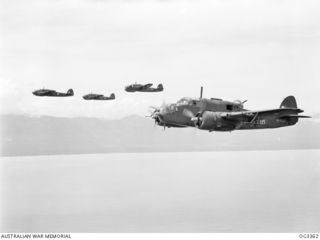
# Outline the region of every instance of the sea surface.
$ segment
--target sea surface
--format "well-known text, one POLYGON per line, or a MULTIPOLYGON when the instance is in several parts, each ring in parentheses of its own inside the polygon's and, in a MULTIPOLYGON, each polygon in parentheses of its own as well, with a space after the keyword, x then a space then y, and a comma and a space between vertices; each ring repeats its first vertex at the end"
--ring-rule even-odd
POLYGON ((291 150, 289 151, 239 151, 217 152, 143 153, 81 155, 65 155, 26 157, 1 157, 1 188, 0 209, 1 213, 0 228, 1 232, 228 232, 320 232, 320 150, 291 150))

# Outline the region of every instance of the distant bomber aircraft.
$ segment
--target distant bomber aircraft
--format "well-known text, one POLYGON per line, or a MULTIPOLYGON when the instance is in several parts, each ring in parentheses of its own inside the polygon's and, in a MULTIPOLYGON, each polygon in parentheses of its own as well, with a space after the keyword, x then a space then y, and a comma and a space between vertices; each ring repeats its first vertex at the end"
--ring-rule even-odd
POLYGON ((125 91, 130 92, 160 92, 164 89, 162 84, 160 84, 156 87, 158 88, 154 88, 150 87, 154 84, 151 83, 143 85, 144 84, 140 84, 134 83, 136 84, 129 85, 125 87, 125 91))
POLYGON ((32 92, 35 96, 41 96, 58 97, 64 97, 73 96, 74 94, 73 89, 69 89, 67 92, 68 93, 62 93, 54 91, 56 90, 44 89, 38 89, 40 90, 36 90, 32 92))
POLYGON ((304 111, 298 108, 295 98, 292 96, 287 96, 282 102, 279 108, 257 111, 251 111, 243 108, 243 102, 239 101, 231 102, 213 98, 209 99, 198 99, 184 98, 174 104, 168 104, 154 110, 150 117, 152 117, 158 125, 166 127, 195 127, 199 129, 211 131, 231 131, 236 130, 259 129, 276 128, 294 125, 297 123, 299 118, 309 118, 309 116, 298 115, 304 111))
POLYGON ((105 96, 101 94, 91 94, 93 93, 85 95, 84 94, 83 99, 88 100, 113 100, 115 99, 115 95, 114 93, 110 93, 112 94, 108 97, 105 96))

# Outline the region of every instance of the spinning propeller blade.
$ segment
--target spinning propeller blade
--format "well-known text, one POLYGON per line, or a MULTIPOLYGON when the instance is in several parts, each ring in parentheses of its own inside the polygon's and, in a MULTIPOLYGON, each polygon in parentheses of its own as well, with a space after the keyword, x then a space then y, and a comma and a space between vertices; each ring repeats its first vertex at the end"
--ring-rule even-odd
POLYGON ((184 109, 182 113, 185 116, 189 118, 190 118, 190 120, 194 123, 195 127, 200 127, 202 120, 201 113, 196 114, 198 115, 194 115, 194 113, 190 110, 188 109, 184 109))
POLYGON ((182 113, 183 113, 183 115, 191 119, 195 117, 194 113, 190 110, 188 109, 184 109, 182 113))

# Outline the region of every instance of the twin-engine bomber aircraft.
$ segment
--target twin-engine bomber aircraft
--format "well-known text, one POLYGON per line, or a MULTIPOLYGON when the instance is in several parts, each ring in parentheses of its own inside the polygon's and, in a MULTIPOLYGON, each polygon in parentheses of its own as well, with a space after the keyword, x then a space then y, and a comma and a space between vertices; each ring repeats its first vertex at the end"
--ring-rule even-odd
POLYGON ((280 108, 258 111, 250 111, 243 108, 243 102, 230 102, 219 99, 193 99, 183 98, 175 104, 166 105, 155 109, 151 116, 155 121, 156 124, 166 127, 195 127, 199 129, 211 131, 227 131, 253 129, 259 129, 276 128, 288 126, 296 124, 299 118, 310 118, 309 116, 299 115, 298 114, 304 111, 298 108, 295 98, 293 96, 289 96, 284 99, 280 105, 280 108))
POLYGON ((58 97, 66 97, 73 96, 74 94, 73 89, 70 89, 66 92, 68 93, 61 93, 54 90, 46 89, 38 89, 40 90, 36 90, 32 92, 35 96, 41 96, 58 97))
POLYGON ((284 99, 280 105, 280 108, 267 110, 257 111, 248 111, 248 110, 237 112, 217 112, 205 111, 196 115, 197 116, 191 116, 190 120, 192 121, 197 128, 205 130, 214 131, 230 131, 234 130, 257 129, 276 128, 294 125, 297 123, 299 118, 309 118, 311 117, 298 114, 304 111, 298 108, 295 98, 293 96, 289 96, 284 99))
POLYGON ((140 84, 134 83, 136 84, 129 85, 125 87, 125 91, 130 92, 160 92, 164 90, 163 86, 162 84, 158 84, 157 88, 153 88, 150 86, 154 85, 151 83, 143 85, 144 84, 140 84))
POLYGON ((111 93, 109 97, 105 96, 101 94, 91 94, 93 93, 85 95, 84 94, 83 99, 88 100, 114 100, 115 98, 115 94, 113 93, 111 93))

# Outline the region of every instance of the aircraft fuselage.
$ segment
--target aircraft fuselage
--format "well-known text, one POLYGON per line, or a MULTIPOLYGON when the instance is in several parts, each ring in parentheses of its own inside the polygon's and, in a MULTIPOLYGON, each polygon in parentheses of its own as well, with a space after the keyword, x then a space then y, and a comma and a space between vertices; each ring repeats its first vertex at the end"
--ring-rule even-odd
POLYGON ((48 97, 66 97, 73 96, 74 94, 72 89, 70 89, 66 92, 68 93, 61 93, 54 90, 46 89, 38 89, 40 90, 36 90, 32 92, 33 95, 41 97, 45 96, 48 97))
POLYGON ((289 95, 281 104, 280 108, 267 110, 255 111, 251 111, 244 109, 242 103, 224 101, 220 99, 202 99, 198 100, 192 99, 183 99, 174 104, 168 104, 162 107, 152 115, 158 125, 170 127, 196 127, 199 129, 211 131, 222 131, 245 130, 279 128, 293 125, 297 123, 299 118, 308 118, 308 116, 297 115, 303 112, 303 110, 297 108, 295 98, 289 95))

